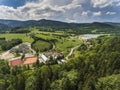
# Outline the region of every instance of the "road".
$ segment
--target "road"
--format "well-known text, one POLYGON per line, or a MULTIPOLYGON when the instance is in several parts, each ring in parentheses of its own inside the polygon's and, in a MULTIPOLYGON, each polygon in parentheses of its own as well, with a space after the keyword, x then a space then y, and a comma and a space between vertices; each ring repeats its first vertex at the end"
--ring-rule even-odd
POLYGON ((55 49, 55 45, 56 44, 52 43, 53 46, 51 50, 54 50, 55 49))
POLYGON ((79 47, 81 46, 79 45, 77 46, 76 46, 72 48, 71 48, 70 52, 65 58, 65 60, 69 60, 68 59, 73 53, 73 51, 79 47))

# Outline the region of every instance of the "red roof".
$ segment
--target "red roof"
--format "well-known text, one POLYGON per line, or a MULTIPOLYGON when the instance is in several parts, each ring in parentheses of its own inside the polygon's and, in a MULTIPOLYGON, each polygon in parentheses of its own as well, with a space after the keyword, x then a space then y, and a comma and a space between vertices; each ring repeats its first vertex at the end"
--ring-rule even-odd
POLYGON ((10 61, 10 66, 14 66, 18 65, 18 66, 22 64, 22 61, 19 59, 14 60, 10 61))
POLYGON ((37 62, 37 57, 29 57, 27 58, 26 58, 23 64, 25 65, 29 64, 33 64, 33 63, 37 62))

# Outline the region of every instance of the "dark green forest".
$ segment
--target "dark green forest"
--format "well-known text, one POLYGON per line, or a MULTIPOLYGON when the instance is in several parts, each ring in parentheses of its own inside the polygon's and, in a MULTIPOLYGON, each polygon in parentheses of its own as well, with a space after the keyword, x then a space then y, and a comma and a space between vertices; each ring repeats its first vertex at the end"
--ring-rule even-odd
POLYGON ((22 43, 22 40, 20 39, 15 39, 7 40, 4 38, 0 38, 0 42, 1 48, 3 51, 11 49, 13 47, 22 43))
POLYGON ((77 50, 80 53, 78 57, 70 59, 66 63, 60 64, 55 63, 51 63, 52 61, 45 63, 47 64, 39 63, 37 62, 32 68, 29 66, 25 66, 17 67, 10 68, 7 61, 0 60, 0 90, 120 90, 120 36, 102 36, 96 39, 93 39, 83 43, 77 50))

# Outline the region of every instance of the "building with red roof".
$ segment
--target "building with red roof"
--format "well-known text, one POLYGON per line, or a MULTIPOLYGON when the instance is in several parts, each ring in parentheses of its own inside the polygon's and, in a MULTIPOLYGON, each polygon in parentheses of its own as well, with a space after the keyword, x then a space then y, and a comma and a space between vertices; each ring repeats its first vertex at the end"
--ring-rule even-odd
POLYGON ((9 63, 11 67, 23 65, 28 65, 33 64, 37 62, 37 57, 26 57, 22 63, 21 59, 19 59, 11 60, 10 63, 9 63))
POLYGON ((12 60, 10 61, 10 65, 11 67, 15 66, 19 66, 23 64, 22 63, 21 59, 15 59, 17 60, 12 60))
POLYGON ((37 57, 29 57, 25 58, 25 59, 23 63, 25 65, 27 65, 32 64, 37 62, 37 57))

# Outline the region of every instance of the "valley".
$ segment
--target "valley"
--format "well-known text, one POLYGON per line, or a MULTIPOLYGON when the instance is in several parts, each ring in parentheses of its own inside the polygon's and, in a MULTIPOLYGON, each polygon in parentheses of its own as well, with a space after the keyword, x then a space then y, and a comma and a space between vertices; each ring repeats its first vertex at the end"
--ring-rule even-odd
POLYGON ((6 24, 4 20, 4 24, 8 25, 7 29, 3 30, 3 26, 0 32, 0 90, 108 90, 119 90, 119 86, 120 66, 120 28, 118 24, 104 23, 98 23, 98 22, 86 24, 76 24, 59 22, 47 20, 41 20, 39 21, 28 21, 24 22, 14 21, 10 21, 6 24))

